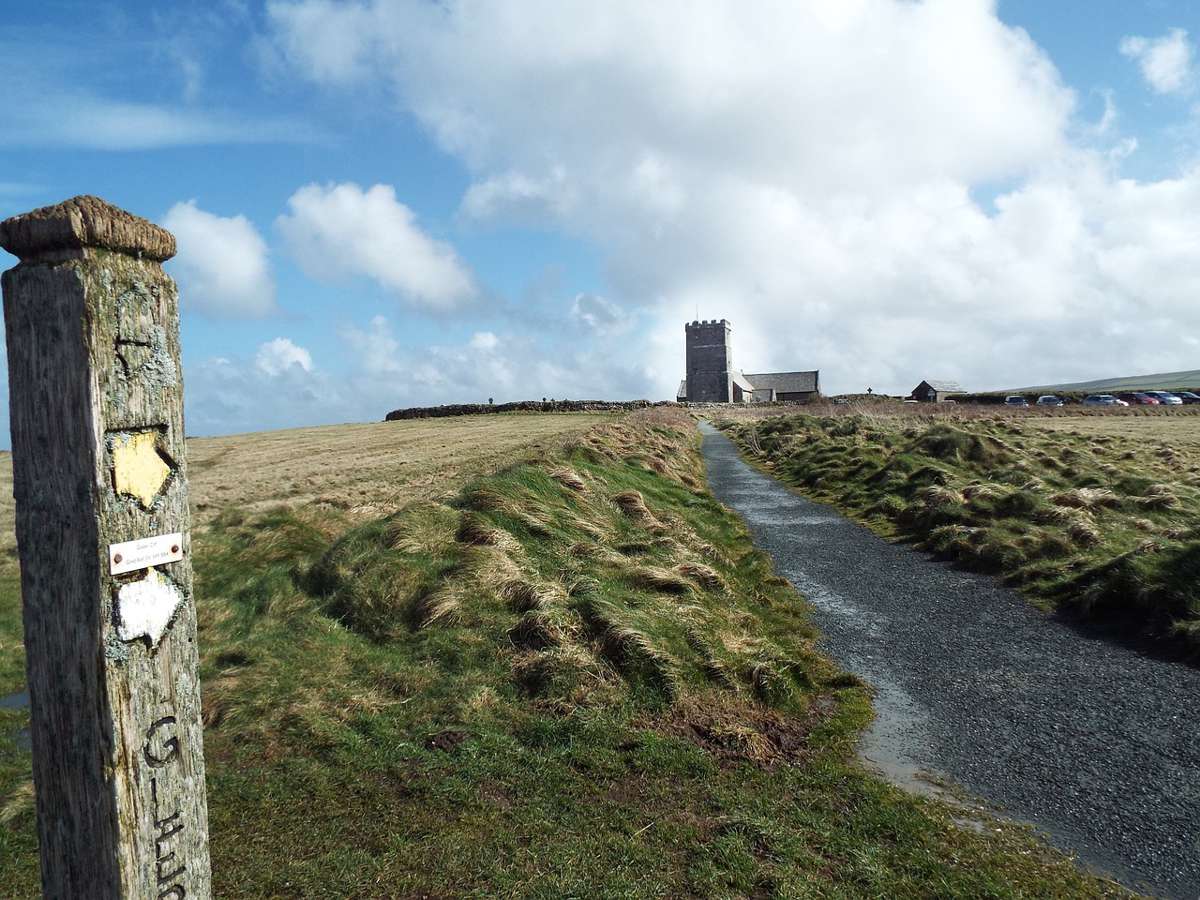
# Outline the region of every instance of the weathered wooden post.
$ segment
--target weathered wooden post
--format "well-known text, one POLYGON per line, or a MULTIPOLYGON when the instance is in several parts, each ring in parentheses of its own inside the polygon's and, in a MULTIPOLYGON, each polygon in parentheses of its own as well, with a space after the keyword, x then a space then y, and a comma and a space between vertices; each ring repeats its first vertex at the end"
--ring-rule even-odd
POLYGON ((211 889, 183 422, 176 286, 159 265, 176 251, 172 234, 97 198, 82 196, 0 222, 0 245, 21 260, 2 279, 8 352, 14 479, 43 890, 46 897, 208 899, 211 889))

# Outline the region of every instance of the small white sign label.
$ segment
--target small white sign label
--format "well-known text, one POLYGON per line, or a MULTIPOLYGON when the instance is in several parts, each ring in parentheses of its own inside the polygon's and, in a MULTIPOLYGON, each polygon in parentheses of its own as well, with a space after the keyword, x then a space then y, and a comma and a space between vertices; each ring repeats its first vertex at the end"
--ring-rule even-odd
POLYGON ((115 576, 163 564, 177 562, 183 560, 183 533, 175 533, 109 545, 110 572, 115 576))

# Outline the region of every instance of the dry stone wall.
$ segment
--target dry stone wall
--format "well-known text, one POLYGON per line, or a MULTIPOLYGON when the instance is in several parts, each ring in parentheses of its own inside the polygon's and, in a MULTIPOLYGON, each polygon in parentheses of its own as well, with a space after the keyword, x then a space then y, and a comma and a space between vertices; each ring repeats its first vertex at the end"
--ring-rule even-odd
POLYGON ((574 400, 551 400, 547 401, 523 401, 499 404, 461 404, 430 407, 418 407, 393 410, 385 415, 385 421, 461 416, 513 412, 578 412, 623 411, 659 406, 678 405, 673 402, 653 402, 646 400, 624 401, 574 400))

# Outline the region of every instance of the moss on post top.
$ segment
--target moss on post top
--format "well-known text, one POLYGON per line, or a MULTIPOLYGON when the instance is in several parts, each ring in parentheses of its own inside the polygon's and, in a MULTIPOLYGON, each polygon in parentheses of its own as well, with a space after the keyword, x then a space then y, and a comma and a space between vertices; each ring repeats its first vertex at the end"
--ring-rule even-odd
POLYGON ((80 195, 53 206, 44 207, 0 222, 0 246, 23 261, 34 261, 44 257, 90 248, 104 249, 161 262, 170 258, 176 253, 176 242, 171 233, 147 220, 127 212, 96 196, 80 195))

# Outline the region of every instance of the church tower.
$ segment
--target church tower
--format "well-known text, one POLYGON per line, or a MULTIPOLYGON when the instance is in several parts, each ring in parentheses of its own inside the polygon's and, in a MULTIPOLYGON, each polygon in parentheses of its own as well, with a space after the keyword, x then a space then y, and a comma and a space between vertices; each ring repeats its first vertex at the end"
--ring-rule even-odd
POLYGON ((731 336, 731 326, 724 318, 719 321, 695 321, 685 324, 686 340, 686 385, 688 402, 714 402, 727 403, 733 400, 731 336))

